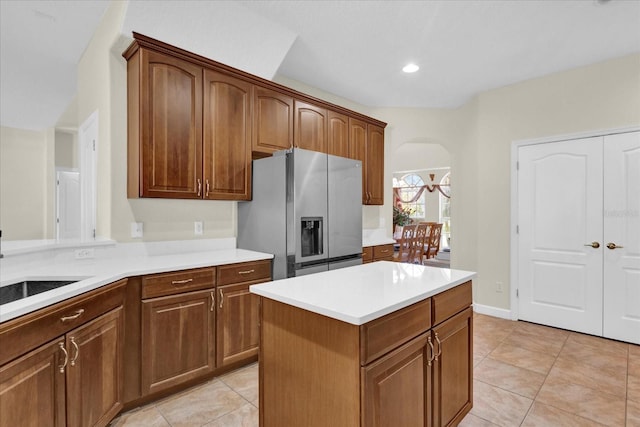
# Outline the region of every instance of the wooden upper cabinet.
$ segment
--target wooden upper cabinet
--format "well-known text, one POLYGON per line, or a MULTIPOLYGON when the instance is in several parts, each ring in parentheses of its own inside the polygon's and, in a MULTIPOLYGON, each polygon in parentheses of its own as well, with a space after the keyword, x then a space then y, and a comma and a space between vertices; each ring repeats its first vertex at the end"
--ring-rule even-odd
POLYGON ((204 110, 203 133, 204 169, 204 199, 249 200, 251 196, 251 138, 251 102, 252 84, 242 80, 208 69, 204 69, 204 110))
POLYGON ((252 150, 257 153, 264 155, 270 155, 274 152, 279 150, 288 149, 293 146, 293 124, 294 120, 293 105, 293 98, 284 94, 264 87, 254 86, 254 92, 253 96, 254 108, 252 143, 252 150))
POLYGON ((367 129, 367 123, 361 120, 353 118, 349 118, 349 157, 353 159, 360 160, 362 163, 362 203, 367 204, 369 197, 367 182, 366 153, 367 129))
POLYGON ((328 124, 328 154, 344 157, 349 157, 349 117, 331 110, 327 110, 328 124))
POLYGON ((141 142, 140 165, 141 181, 140 196, 145 197, 176 198, 200 198, 202 167, 202 68, 189 62, 164 54, 142 49, 141 53, 140 98, 141 112, 140 130, 141 142))
POLYGON ((384 129, 376 125, 368 124, 367 129, 368 130, 367 137, 366 164, 367 186, 369 194, 368 204, 373 205, 383 205, 384 201, 384 129))
POLYGON ((327 152, 327 110, 318 106, 296 100, 294 102, 295 109, 294 130, 294 147, 325 153, 327 152))

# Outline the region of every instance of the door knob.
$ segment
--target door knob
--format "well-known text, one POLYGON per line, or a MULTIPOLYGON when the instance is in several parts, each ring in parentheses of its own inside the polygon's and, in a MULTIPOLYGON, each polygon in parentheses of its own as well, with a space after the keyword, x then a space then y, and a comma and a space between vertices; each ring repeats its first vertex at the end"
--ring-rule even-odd
POLYGON ((611 242, 606 245, 608 249, 613 250, 617 248, 623 248, 623 246, 618 246, 614 243, 611 242))
MULTIPOLYGON (((585 244, 584 246, 589 246, 596 249, 600 247, 600 246, 599 242, 595 241, 594 241, 589 244, 585 244)), ((612 249, 611 247, 610 249, 612 249)))

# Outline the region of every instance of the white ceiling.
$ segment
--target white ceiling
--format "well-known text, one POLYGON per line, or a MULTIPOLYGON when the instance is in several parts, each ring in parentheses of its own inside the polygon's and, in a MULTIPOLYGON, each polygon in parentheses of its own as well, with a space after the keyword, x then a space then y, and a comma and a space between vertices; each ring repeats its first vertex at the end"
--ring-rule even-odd
MULTIPOLYGON (((129 36, 133 30, 267 78, 272 78, 277 73, 367 106, 448 108, 461 105, 476 93, 536 77, 640 51, 640 0, 556 0, 432 1, 166 1, 160 2, 132 1, 128 6, 122 33, 129 36), (410 60, 422 67, 416 74, 403 74, 400 69, 410 60)), ((0 61, 1 125, 29 129, 53 127, 76 93, 76 65, 109 3, 105 1, 18 1, 0 0, 0 61)))

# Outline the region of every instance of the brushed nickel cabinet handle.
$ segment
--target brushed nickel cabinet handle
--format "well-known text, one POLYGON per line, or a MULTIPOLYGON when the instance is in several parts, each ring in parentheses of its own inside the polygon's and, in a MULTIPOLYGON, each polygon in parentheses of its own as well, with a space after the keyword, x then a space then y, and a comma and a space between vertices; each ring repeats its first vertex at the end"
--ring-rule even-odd
POLYGON ((60 366, 59 367, 59 372, 63 374, 65 371, 65 367, 67 366, 68 360, 68 353, 64 346, 64 344, 63 342, 59 342, 58 345, 60 349, 64 354, 64 361, 62 365, 60 366))
POLYGON ((210 294, 211 298, 211 302, 210 311, 213 312, 215 307, 215 291, 211 291, 210 294))
POLYGON ((379 251, 382 253, 386 253, 390 251, 388 249, 384 249, 379 251))
POLYGON ((83 309, 78 309, 74 314, 69 316, 65 316, 61 317, 60 321, 64 322, 77 319, 78 318, 83 314, 85 310, 83 309))
POLYGON ((585 244, 584 246, 589 246, 595 249, 599 248, 600 246, 599 242, 595 241, 594 241, 589 244, 585 244))
POLYGON ((427 364, 429 366, 431 366, 435 358, 435 352, 433 344, 430 335, 428 338, 428 344, 431 351, 431 356, 428 357, 427 364))
POLYGON ((205 182, 206 182, 205 187, 205 197, 208 197, 209 195, 210 189, 210 185, 208 177, 205 182))
POLYGON ((76 342, 75 341, 74 337, 70 337, 70 341, 72 345, 73 345, 75 350, 75 354, 73 358, 71 359, 70 366, 75 366, 76 361, 79 355, 79 348, 76 342))
POLYGON ((202 184, 201 179, 198 178, 197 181, 197 196, 199 197, 201 196, 202 184))
POLYGON ((193 279, 191 278, 189 279, 188 279, 172 281, 172 285, 179 285, 189 283, 193 281, 193 279))
POLYGON ((435 339, 438 345, 438 351, 435 356, 435 361, 438 361, 438 357, 441 356, 442 352, 442 344, 438 336, 438 334, 436 331, 435 335, 435 339))
POLYGON ((247 274, 250 274, 255 272, 255 269, 250 269, 252 270, 240 271, 237 273, 241 275, 247 274))
POLYGON ((608 249, 613 250, 617 248, 623 248, 623 246, 619 246, 612 242, 611 242, 606 245, 606 246, 608 249))
POLYGON ((223 307, 223 301, 224 297, 222 289, 219 289, 220 300, 219 304, 219 308, 222 309, 223 307))

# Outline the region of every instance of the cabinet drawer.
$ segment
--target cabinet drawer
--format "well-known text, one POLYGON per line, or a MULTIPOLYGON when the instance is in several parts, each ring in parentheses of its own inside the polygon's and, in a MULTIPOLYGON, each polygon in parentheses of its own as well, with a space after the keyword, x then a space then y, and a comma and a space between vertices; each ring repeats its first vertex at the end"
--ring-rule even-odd
POLYGON ((0 366, 5 363, 39 346, 48 341, 56 338, 106 312, 123 304, 124 298, 124 290, 127 280, 125 279, 79 296, 8 321, 0 324, 0 343, 11 343, 11 345, 0 345, 0 366))
POLYGON ((385 259, 390 258, 388 257, 393 257, 394 250, 393 248, 393 244, 385 244, 387 245, 382 245, 374 246, 373 249, 373 257, 374 261, 385 259))
POLYGON ((427 331, 431 326, 431 299, 426 299, 403 309, 367 323, 360 327, 361 354, 360 361, 362 366, 367 364, 413 338, 423 332, 427 331))
POLYGON ((250 262, 219 266, 217 274, 217 285, 223 285, 260 280, 271 280, 271 260, 260 261, 250 262))
POLYGON ((368 247, 363 247, 362 252, 362 257, 363 263, 368 263, 373 261, 373 247, 371 246, 366 246, 368 247))
POLYGON ((215 268, 204 268, 200 269, 196 269, 150 275, 142 277, 142 298, 149 298, 176 294, 191 291, 210 288, 215 286, 215 268))
POLYGON ((449 318, 468 307, 472 304, 472 293, 471 280, 432 297, 433 301, 432 324, 436 325, 449 318))

